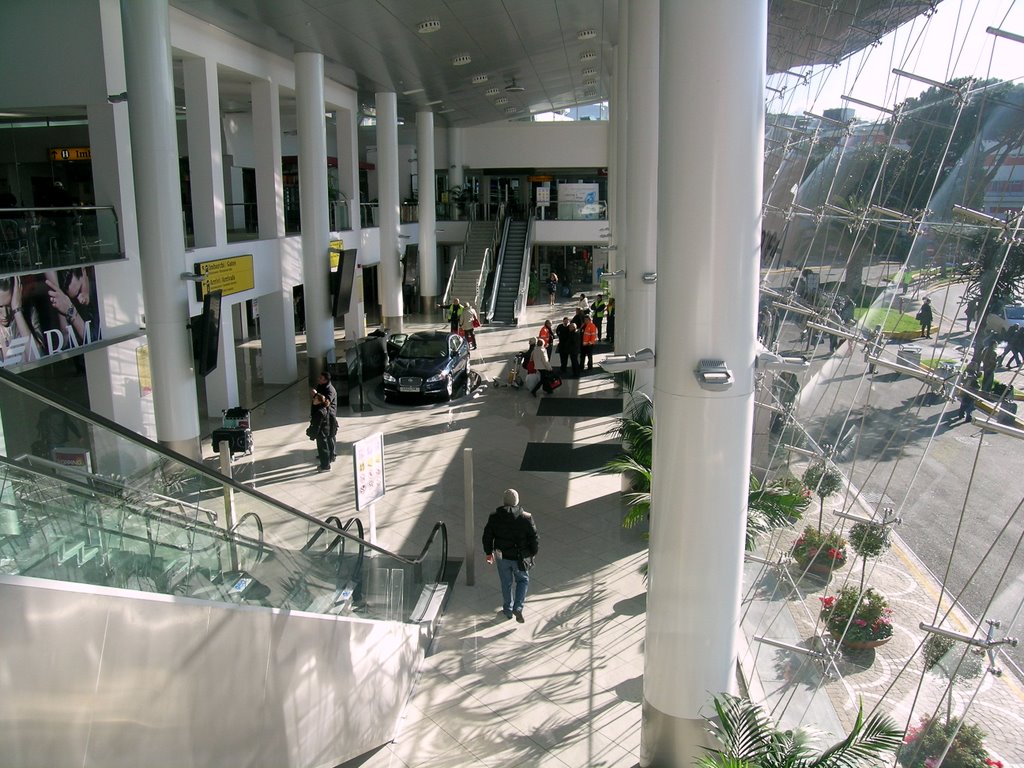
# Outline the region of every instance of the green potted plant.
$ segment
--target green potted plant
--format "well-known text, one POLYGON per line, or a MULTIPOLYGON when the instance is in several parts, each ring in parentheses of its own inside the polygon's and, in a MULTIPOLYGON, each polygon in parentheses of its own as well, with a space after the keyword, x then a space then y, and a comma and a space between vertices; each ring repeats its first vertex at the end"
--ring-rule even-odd
POLYGON ((877 712, 865 718, 860 704, 855 722, 846 736, 823 751, 815 751, 813 734, 805 729, 782 730, 763 708, 747 699, 722 694, 714 699, 715 719, 708 718, 708 729, 722 747, 712 749, 696 763, 703 768, 855 768, 889 764, 885 758, 900 747, 903 731, 889 715, 877 712))
POLYGON ((867 559, 877 557, 889 548, 889 526, 870 523, 856 523, 850 528, 849 541, 855 552, 862 559, 862 567, 860 583, 860 590, 864 589, 867 559))
POLYGON ((835 530, 823 534, 812 525, 807 525, 794 544, 791 554, 802 572, 808 572, 820 575, 830 575, 832 571, 843 567, 847 562, 846 540, 835 530))
POLYGON ((818 531, 821 532, 824 500, 839 491, 842 487, 842 474, 826 460, 822 459, 812 464, 806 469, 802 478, 804 485, 819 496, 819 508, 818 531))
POLYGON ((1002 762, 990 756, 984 745, 985 732, 978 726, 970 723, 962 723, 958 717, 944 721, 933 716, 922 718, 918 725, 909 729, 897 754, 897 762, 905 768, 932 768, 939 765, 939 758, 945 753, 941 763, 942 768, 1002 768, 1002 762))
POLYGON ((892 611, 886 598, 879 592, 871 588, 862 592, 856 588, 848 585, 840 589, 837 594, 821 598, 821 608, 819 617, 824 623, 829 633, 845 647, 856 650, 872 648, 882 645, 893 636, 893 628, 891 622, 892 611))

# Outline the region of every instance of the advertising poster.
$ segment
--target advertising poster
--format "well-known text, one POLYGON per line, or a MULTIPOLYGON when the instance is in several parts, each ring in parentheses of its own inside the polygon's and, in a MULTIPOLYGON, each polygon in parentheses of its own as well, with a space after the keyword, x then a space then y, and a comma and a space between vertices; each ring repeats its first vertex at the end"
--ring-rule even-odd
POLYGON ((356 504, 357 510, 361 511, 378 499, 383 498, 385 490, 383 439, 382 432, 357 441, 353 447, 356 490, 356 504))
POLYGON ((101 311, 93 266, 44 271, 32 274, 0 277, 0 365, 5 367, 34 362, 49 356, 85 347, 101 339, 101 311))
POLYGON ((596 183, 560 183, 558 187, 558 219, 599 219, 601 210, 598 198, 600 186, 596 183))

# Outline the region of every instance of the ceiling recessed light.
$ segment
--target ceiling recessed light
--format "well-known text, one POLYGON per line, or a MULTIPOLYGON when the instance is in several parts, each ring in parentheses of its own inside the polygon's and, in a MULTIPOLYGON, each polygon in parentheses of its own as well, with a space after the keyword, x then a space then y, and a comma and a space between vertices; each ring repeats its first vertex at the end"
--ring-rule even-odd
POLYGON ((489 79, 488 75, 484 74, 477 74, 472 77, 472 84, 482 84, 487 83, 489 79))
POLYGON ((518 108, 514 106, 509 106, 505 108, 505 112, 508 114, 513 114, 517 112, 518 108))
POLYGON ((417 89, 403 90, 402 94, 407 96, 412 95, 419 93, 423 93, 425 89, 423 88, 415 88, 417 89))
POLYGON ((582 82, 584 86, 596 86, 597 82, 596 78, 584 78, 582 82))
POLYGON ((578 32, 577 39, 581 41, 588 40, 596 38, 597 34, 596 30, 592 29, 586 29, 578 32))
POLYGON ((587 67, 582 70, 582 75, 585 77, 592 77, 597 75, 597 69, 593 67, 587 67))
POLYGON ((594 88, 585 88, 583 92, 585 97, 595 97, 597 94, 597 90, 594 88))
POLYGON ((438 109, 438 114, 444 114, 449 113, 455 111, 455 109, 451 107, 446 107, 446 108, 439 110, 438 109))
POLYGON ((443 102, 443 100, 433 100, 435 101, 430 101, 426 102, 426 106, 431 106, 444 103, 443 102))
POLYGON ((428 19, 419 23, 417 27, 417 32, 420 34, 429 34, 440 30, 441 24, 438 19, 428 19))
POLYGON ((505 92, 517 93, 525 91, 525 87, 518 84, 514 77, 509 84, 505 86, 505 92))
POLYGON ((500 97, 496 99, 495 100, 495 104, 498 105, 503 105, 508 103, 508 99, 505 97, 500 97))
POLYGON ((582 62, 592 61, 597 58, 597 54, 593 50, 588 50, 581 53, 580 52, 579 59, 582 62))
POLYGON ((451 62, 453 66, 464 66, 470 64, 473 60, 469 54, 461 54, 452 58, 451 62))
POLYGON ((485 96, 492 97, 498 95, 501 91, 496 87, 491 87, 485 91, 485 96))

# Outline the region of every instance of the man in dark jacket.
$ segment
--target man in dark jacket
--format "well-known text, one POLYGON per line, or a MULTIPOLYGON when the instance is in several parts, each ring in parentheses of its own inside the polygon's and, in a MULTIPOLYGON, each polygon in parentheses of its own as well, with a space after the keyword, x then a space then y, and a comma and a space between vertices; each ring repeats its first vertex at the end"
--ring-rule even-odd
POLYGON ((931 328, 933 320, 933 313, 929 297, 925 298, 921 308, 916 317, 920 324, 921 328, 921 335, 925 338, 931 338, 931 328))
POLYGON ((329 417, 328 422, 327 448, 329 455, 328 467, 336 458, 336 440, 339 424, 337 418, 337 402, 338 396, 336 388, 333 386, 330 372, 322 371, 319 376, 318 383, 312 394, 320 394, 325 398, 329 417))
POLYGON ((519 495, 513 488, 504 491, 503 504, 490 515, 484 529, 482 541, 488 564, 497 564, 502 594, 503 612, 507 619, 515 617, 518 623, 524 623, 523 608, 529 585, 529 568, 538 550, 538 536, 534 518, 519 505, 519 495))

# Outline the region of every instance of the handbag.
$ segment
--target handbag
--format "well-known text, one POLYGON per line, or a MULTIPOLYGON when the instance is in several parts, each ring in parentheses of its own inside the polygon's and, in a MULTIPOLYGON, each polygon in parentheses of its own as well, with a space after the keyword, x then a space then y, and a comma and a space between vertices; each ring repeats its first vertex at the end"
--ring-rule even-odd
POLYGON ((311 440, 315 440, 317 435, 317 430, 311 425, 306 428, 306 436, 311 440))
POLYGON ((478 328, 482 325, 481 324, 478 318, 474 317, 473 319, 472 317, 472 324, 473 328, 478 328))
POLYGON ((528 572, 533 567, 534 563, 534 557, 527 557, 521 559, 517 561, 517 566, 520 571, 528 572))

